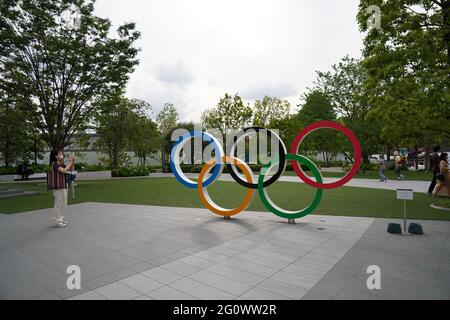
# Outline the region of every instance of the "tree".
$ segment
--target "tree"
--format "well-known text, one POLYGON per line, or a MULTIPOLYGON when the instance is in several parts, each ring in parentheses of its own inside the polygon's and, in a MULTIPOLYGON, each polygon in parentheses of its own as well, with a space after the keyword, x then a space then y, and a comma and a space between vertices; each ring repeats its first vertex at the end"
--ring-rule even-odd
POLYGON ((286 118, 289 114, 290 108, 290 104, 288 101, 284 100, 274 97, 264 96, 263 100, 256 100, 254 105, 253 116, 253 124, 256 126, 268 128, 272 128, 272 126, 277 120, 286 118))
MULTIPOLYGON (((300 105, 301 108, 295 117, 295 120, 301 128, 316 122, 324 120, 328 120, 332 121, 336 119, 336 114, 329 98, 323 93, 317 90, 312 90, 303 95, 304 103, 300 105)), ((303 143, 302 150, 312 150, 312 153, 322 152, 324 162, 327 163, 340 151, 339 144, 338 132, 329 130, 320 130, 312 133, 308 137, 303 143)))
MULTIPOLYGON (((152 132, 148 122, 143 120, 145 111, 149 106, 146 102, 134 99, 133 100, 123 97, 121 91, 118 90, 106 99, 98 104, 98 111, 96 115, 96 131, 99 135, 99 139, 96 141, 96 145, 100 150, 108 155, 107 163, 113 170, 127 163, 128 158, 125 152, 127 148, 131 148, 134 144, 135 150, 142 151, 141 155, 147 155, 148 149, 142 147, 144 131, 146 132, 150 129, 149 133, 152 132), (141 127, 143 121, 145 125, 141 127)), ((152 152, 152 140, 150 135, 145 141, 150 140, 149 148, 152 152)))
POLYGON ((232 96, 226 93, 224 97, 220 99, 216 107, 205 110, 202 115, 202 124, 208 129, 218 129, 224 138, 230 131, 241 129, 250 124, 252 116, 252 110, 249 105, 244 105, 244 104, 240 96, 236 94, 232 96))
MULTIPOLYGON (((318 77, 314 87, 325 94, 332 104, 339 120, 355 133, 360 141, 362 150, 362 156, 365 164, 369 162, 370 155, 379 151, 381 141, 380 137, 381 129, 381 124, 376 117, 371 116, 371 112, 374 108, 368 99, 369 93, 363 84, 367 78, 367 73, 360 60, 346 56, 338 64, 332 65, 332 72, 318 72, 318 77)), ((350 160, 353 157, 343 149, 342 151, 350 160)))
MULTIPOLYGON (((159 127, 160 133, 162 137, 166 137, 175 127, 177 123, 178 119, 178 113, 174 105, 170 103, 166 103, 161 111, 157 115, 156 121, 159 127)), ((168 143, 167 139, 161 139, 161 153, 162 169, 164 173, 168 170, 166 165, 167 161, 167 155, 170 151, 166 155, 166 149, 170 147, 170 142, 168 143)))
POLYGON ((117 29, 118 39, 108 37, 112 22, 93 15, 94 8, 93 1, 81 0, 2 0, 0 4, 0 73, 4 76, 0 80, 2 87, 11 87, 26 109, 26 116, 39 131, 43 139, 51 149, 62 148, 70 144, 70 139, 75 132, 83 130, 93 113, 93 106, 115 88, 123 86, 128 79, 128 75, 139 61, 135 58, 139 50, 132 46, 140 35, 135 29, 135 23, 125 23, 117 29), (71 18, 76 18, 76 23, 71 23, 71 18))
POLYGON ((137 117, 136 125, 135 130, 133 134, 130 138, 131 142, 131 147, 135 154, 138 158, 138 165, 145 165, 148 157, 149 157, 159 150, 161 137, 156 123, 149 118, 142 115, 137 117))
POLYGON ((42 143, 36 135, 26 118, 24 118, 22 110, 14 97, 7 94, 5 90, 0 90, 0 153, 5 166, 9 167, 15 163, 20 159, 24 161, 30 158, 33 151, 36 151, 35 158, 39 155, 43 148, 42 143))
POLYGON ((450 134, 450 93, 449 88, 450 80, 450 0, 399 0, 383 1, 361 0, 358 15, 358 21, 361 31, 367 32, 364 41, 364 68, 368 71, 364 84, 368 91, 369 102, 376 108, 374 112, 383 122, 383 131, 385 139, 389 137, 392 144, 401 143, 412 145, 424 144, 429 150, 432 143, 448 138, 450 134), (369 29, 366 22, 370 14, 367 10, 368 5, 378 5, 381 11, 381 29, 369 29))

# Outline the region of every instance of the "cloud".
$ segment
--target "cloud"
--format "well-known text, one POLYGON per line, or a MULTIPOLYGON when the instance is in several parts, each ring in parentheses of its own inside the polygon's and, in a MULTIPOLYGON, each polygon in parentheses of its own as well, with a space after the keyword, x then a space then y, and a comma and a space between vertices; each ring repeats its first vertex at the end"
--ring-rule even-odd
POLYGON ((262 99, 266 95, 273 97, 277 97, 282 99, 293 96, 297 93, 297 89, 293 85, 289 83, 277 83, 275 84, 267 82, 262 82, 258 83, 253 83, 249 86, 240 92, 240 96, 244 99, 251 100, 262 99))
POLYGON ((136 22, 136 29, 142 33, 136 45, 142 49, 139 53, 140 62, 128 83, 127 96, 145 100, 152 104, 155 114, 161 109, 164 103, 171 102, 176 106, 182 121, 199 121, 202 111, 216 104, 225 93, 239 93, 244 100, 260 99, 266 94, 288 100, 292 105, 298 105, 300 94, 313 85, 317 70, 325 71, 347 54, 360 58, 363 45, 363 36, 360 32, 355 18, 358 10, 359 0, 338 1, 334 0, 245 0, 212 1, 208 0, 187 1, 183 0, 97 0, 95 4, 96 15, 109 18, 115 28, 127 21, 136 22))
POLYGON ((156 65, 153 69, 155 78, 160 81, 170 84, 179 85, 185 85, 191 83, 194 79, 192 75, 182 63, 179 61, 175 64, 166 64, 160 63, 156 65))

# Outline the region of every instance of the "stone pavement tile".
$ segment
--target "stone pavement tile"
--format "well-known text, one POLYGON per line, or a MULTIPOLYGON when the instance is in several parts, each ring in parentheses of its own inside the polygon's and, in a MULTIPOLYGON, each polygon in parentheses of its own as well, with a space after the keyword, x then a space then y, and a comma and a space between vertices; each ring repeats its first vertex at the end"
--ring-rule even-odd
POLYGON ((386 300, 382 297, 378 296, 374 294, 371 294, 365 291, 361 291, 351 288, 347 288, 343 290, 334 298, 337 300, 386 300))
POLYGON ((290 247, 275 244, 272 242, 270 243, 265 243, 258 246, 257 248, 264 250, 268 250, 279 253, 297 257, 298 258, 303 256, 312 250, 311 248, 307 249, 304 248, 290 247))
POLYGON ((141 273, 142 276, 148 277, 164 284, 168 284, 177 280, 183 277, 183 276, 177 273, 161 267, 157 267, 141 273))
POLYGON ((239 299, 246 300, 292 300, 292 298, 278 294, 256 287, 254 287, 246 292, 239 296, 239 299))
POLYGON ((225 299, 227 300, 236 298, 236 296, 225 292, 221 290, 201 283, 192 279, 186 278, 182 278, 170 284, 170 286, 178 290, 182 291, 199 299, 206 300, 221 300, 225 299))
POLYGON ((135 298, 143 294, 138 292, 139 291, 134 290, 123 284, 118 282, 114 282, 114 283, 103 286, 95 289, 95 293, 96 292, 110 300, 127 300, 135 298))
POLYGON ((84 266, 99 272, 102 274, 107 274, 115 272, 120 270, 124 268, 122 266, 102 258, 103 257, 99 256, 97 257, 90 257, 83 259, 79 259, 77 265, 79 265, 83 272, 83 266, 84 266))
POLYGON ((114 241, 113 241, 109 239, 101 238, 99 239, 92 242, 92 243, 98 246, 104 247, 105 248, 109 250, 117 250, 122 249, 127 247, 128 245, 114 241))
POLYGON ((334 299, 334 297, 314 290, 310 290, 300 299, 303 300, 330 300, 334 299))
POLYGON ((266 277, 258 275, 248 272, 222 264, 215 264, 205 269, 205 271, 211 272, 236 281, 252 286, 254 286, 266 279, 266 277))
POLYGON ((308 291, 307 289, 300 287, 295 286, 291 284, 284 282, 278 280, 273 278, 269 278, 271 279, 266 280, 258 285, 257 288, 272 292, 277 294, 289 297, 297 300, 302 298, 308 291))
POLYGON ((206 251, 208 251, 213 253, 217 253, 224 256, 230 257, 234 256, 247 249, 248 248, 244 249, 238 247, 234 247, 226 244, 229 244, 227 243, 224 244, 213 247, 212 247, 206 251))
POLYGON ((155 266, 161 266, 169 263, 175 261, 173 260, 163 256, 156 258, 149 261, 149 263, 150 263, 155 266))
POLYGON ((266 248, 256 248, 246 251, 246 254, 247 253, 272 259, 278 260, 284 262, 290 263, 298 259, 299 257, 297 256, 280 253, 266 248))
POLYGON ((161 267, 179 274, 183 276, 187 276, 196 272, 200 271, 200 268, 195 267, 182 262, 176 261, 169 263, 162 266, 161 267))
POLYGON ((152 298, 146 295, 141 295, 143 296, 140 296, 136 298, 132 299, 135 300, 153 300, 152 298))
POLYGON ((245 252, 243 252, 233 257, 233 259, 243 261, 249 262, 261 265, 262 266, 267 267, 278 270, 283 268, 290 264, 289 262, 279 260, 261 256, 245 252))
POLYGON ((220 262, 230 257, 226 255, 212 250, 215 248, 210 248, 212 249, 204 250, 194 254, 193 256, 199 257, 214 262, 220 262))
POLYGON ((323 277, 327 272, 325 271, 309 268, 311 267, 305 267, 300 265, 292 264, 282 270, 282 271, 290 273, 304 277, 312 279, 317 281, 323 277))
POLYGON ((278 281, 280 281, 304 288, 309 290, 310 289, 316 285, 318 281, 318 279, 313 279, 305 277, 295 274, 284 271, 279 271, 281 272, 276 273, 272 278, 278 281))
POLYGON ((309 259, 302 257, 294 262, 293 264, 299 266, 306 267, 312 269, 319 270, 324 272, 328 272, 335 265, 333 264, 309 259))
POLYGON ((434 299, 441 300, 446 300, 450 299, 450 289, 443 287, 435 287, 433 292, 431 296, 433 300, 434 299))
POLYGON ((125 278, 119 281, 120 283, 124 284, 133 289, 144 294, 145 294, 162 286, 163 286, 163 283, 157 281, 139 274, 138 274, 127 278, 125 278))
POLYGON ((106 276, 101 276, 96 278, 95 278, 85 282, 82 282, 82 286, 85 286, 90 289, 95 289, 97 288, 116 281, 116 280, 110 277, 106 276))
POLYGON ((106 298, 95 291, 92 290, 76 296, 70 298, 67 300, 106 300, 106 298))
POLYGON ((55 294, 53 293, 49 293, 51 294, 48 294, 40 296, 33 298, 33 300, 61 300, 61 298, 55 294))
POLYGON ((192 266, 202 269, 206 268, 215 263, 211 261, 206 259, 191 255, 189 256, 188 256, 177 261, 180 262, 185 263, 192 266))
MULTIPOLYGON (((22 300, 33 299, 40 296, 46 295, 51 293, 51 291, 44 286, 38 283, 31 280, 25 285, 18 286, 4 293, 10 298, 13 299, 20 299, 22 300)), ((1 292, 4 289, 0 289, 1 292)))
MULTIPOLYGON (((421 282, 419 277, 413 280, 408 280, 393 276, 388 275, 383 273, 383 268, 381 271, 381 285, 382 289, 387 288, 397 289, 401 291, 419 292, 424 297, 428 297, 432 295, 434 291, 435 285, 432 283, 421 282)), ((369 275, 361 272, 357 274, 354 278, 356 280, 365 281, 369 275)))
POLYGON ((334 297, 338 295, 340 292, 346 288, 346 283, 341 283, 343 284, 327 281, 322 279, 320 282, 313 287, 313 290, 320 293, 330 296, 334 297))
POLYGON ((229 278, 213 273, 204 270, 191 275, 188 277, 205 284, 219 289, 234 295, 237 296, 250 289, 251 286, 238 281, 233 280, 229 278))
MULTIPOLYGON (((116 252, 121 254, 127 257, 132 258, 136 260, 135 263, 131 264, 131 265, 135 265, 140 263, 143 261, 148 261, 156 258, 161 256, 143 249, 139 249, 134 247, 125 247, 127 248, 120 249, 116 251, 116 252)), ((128 266, 124 265, 124 266, 129 267, 130 263, 128 266)))
POLYGON ((119 270, 105 275, 117 281, 128 277, 136 274, 136 272, 126 268, 119 270))
POLYGON ((355 270, 360 270, 365 266, 368 259, 353 255, 345 255, 344 257, 339 260, 336 264, 336 266, 343 267, 355 270))
POLYGON ((195 246, 190 246, 192 247, 189 247, 185 249, 181 250, 181 252, 192 255, 200 252, 204 250, 195 246))
POLYGON ((344 250, 333 250, 321 247, 319 247, 310 252, 312 254, 322 254, 320 255, 335 257, 340 259, 341 258, 348 252, 344 250))
POLYGON ((172 261, 178 260, 188 256, 190 255, 181 251, 177 251, 168 254, 164 256, 172 261))
POLYGON ((236 257, 232 257, 224 260, 219 263, 224 265, 242 270, 248 272, 261 276, 265 277, 269 277, 279 271, 279 269, 272 268, 264 266, 254 263, 242 260, 243 259, 237 259, 236 257))
POLYGON ((149 293, 147 293, 147 296, 155 300, 195 300, 198 299, 188 294, 173 288, 169 286, 163 286, 149 293))
POLYGON ((71 290, 66 288, 55 291, 54 294, 55 294, 62 299, 68 299, 77 295, 79 295, 85 292, 90 291, 90 289, 85 286, 82 285, 80 289, 75 289, 71 290))
POLYGON ((337 263, 337 261, 339 261, 341 257, 332 256, 328 255, 320 254, 321 253, 310 252, 302 257, 301 259, 307 260, 311 260, 325 263, 333 265, 337 263))
POLYGON ((128 269, 136 273, 140 273, 156 267, 155 265, 145 262, 138 264, 134 266, 128 267, 128 269))

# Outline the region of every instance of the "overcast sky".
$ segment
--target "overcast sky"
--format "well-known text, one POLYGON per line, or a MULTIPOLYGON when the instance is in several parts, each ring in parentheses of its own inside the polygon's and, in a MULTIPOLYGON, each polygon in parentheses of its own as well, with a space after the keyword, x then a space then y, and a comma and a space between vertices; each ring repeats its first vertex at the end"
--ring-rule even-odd
POLYGON ((145 100, 151 104, 155 115, 166 102, 171 102, 177 107, 181 120, 198 122, 202 111, 215 105, 225 93, 237 93, 248 103, 267 95, 287 99, 295 111, 301 95, 307 87, 311 87, 316 77, 315 70, 327 70, 342 57, 347 54, 353 57, 361 57, 363 35, 358 30, 356 19, 359 0, 229 0, 225 1, 205 0, 96 0, 96 15, 110 18, 115 28, 124 22, 134 21, 142 35, 137 44, 142 50, 139 54, 140 63, 131 77, 126 96, 145 100))

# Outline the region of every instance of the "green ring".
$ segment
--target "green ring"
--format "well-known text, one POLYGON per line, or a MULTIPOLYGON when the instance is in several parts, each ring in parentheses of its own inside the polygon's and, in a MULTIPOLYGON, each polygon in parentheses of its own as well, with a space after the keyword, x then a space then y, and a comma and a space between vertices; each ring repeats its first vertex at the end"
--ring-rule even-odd
MULTIPOLYGON (((289 211, 282 209, 272 202, 272 201, 268 195, 266 189, 263 187, 264 177, 271 169, 275 165, 278 163, 278 159, 274 159, 262 167, 258 180, 258 192, 261 199, 266 208, 276 215, 283 218, 290 219, 294 219, 303 217, 313 212, 319 204, 323 193, 323 189, 317 189, 316 194, 313 200, 310 205, 299 211, 289 211)), ((317 182, 322 183, 322 176, 319 169, 317 167, 311 160, 301 155, 293 154, 286 154, 286 160, 294 160, 299 162, 307 166, 312 172, 317 182)))

